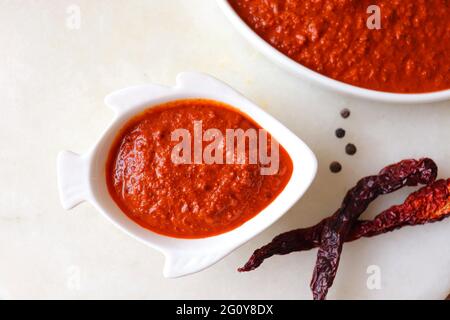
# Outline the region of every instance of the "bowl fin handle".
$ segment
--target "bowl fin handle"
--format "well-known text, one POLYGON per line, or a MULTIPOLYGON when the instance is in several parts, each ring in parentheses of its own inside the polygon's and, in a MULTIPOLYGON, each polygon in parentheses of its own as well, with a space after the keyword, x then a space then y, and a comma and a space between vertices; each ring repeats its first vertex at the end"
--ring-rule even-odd
POLYGON ((170 92, 171 88, 166 86, 149 84, 147 85, 143 85, 130 87, 116 91, 106 96, 104 101, 106 105, 114 111, 116 115, 121 115, 126 113, 131 109, 135 109, 135 107, 140 105, 145 106, 152 101, 166 95, 170 92))
POLYGON ((165 262, 163 272, 164 278, 177 278, 199 272, 211 266, 219 261, 231 252, 234 248, 230 248, 226 250, 219 250, 211 252, 188 252, 184 251, 170 252, 165 252, 165 262))
POLYGON ((183 72, 178 74, 176 80, 177 84, 177 88, 182 88, 191 90, 195 92, 201 91, 201 92, 209 94, 213 94, 219 92, 223 95, 234 97, 238 95, 237 91, 222 81, 208 74, 203 73, 199 72, 183 72))
POLYGON ((69 151, 63 151, 59 153, 57 160, 57 175, 60 200, 64 209, 68 210, 73 208, 84 201, 89 200, 90 194, 89 174, 87 157, 79 155, 69 151))

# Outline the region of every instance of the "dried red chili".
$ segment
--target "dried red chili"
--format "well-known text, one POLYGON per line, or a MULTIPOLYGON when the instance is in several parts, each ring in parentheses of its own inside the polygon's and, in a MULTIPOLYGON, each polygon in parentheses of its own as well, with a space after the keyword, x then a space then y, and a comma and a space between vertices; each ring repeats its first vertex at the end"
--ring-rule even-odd
MULTIPOLYGON (((373 220, 356 221, 346 241, 347 242, 356 240, 362 237, 371 237, 398 229, 407 226, 412 226, 439 221, 450 216, 450 179, 446 180, 439 180, 413 193, 407 198, 403 204, 394 206, 377 215, 373 220)), ((282 255, 294 252, 312 249, 319 246, 321 241, 321 230, 327 218, 316 225, 308 228, 298 229, 283 233, 274 238, 270 243, 256 250, 245 265, 244 267, 237 269, 242 272, 254 270, 262 264, 264 260, 274 255, 282 255)))
POLYGON ((415 186, 419 184, 426 184, 435 180, 437 173, 437 165, 430 159, 423 159, 419 160, 405 160, 385 168, 377 175, 364 178, 359 181, 356 186, 349 191, 345 197, 341 206, 334 215, 324 223, 321 234, 321 241, 311 284, 314 300, 321 300, 325 299, 329 289, 333 283, 338 267, 343 245, 354 223, 367 208, 370 203, 380 195, 386 194, 395 191, 404 186, 415 186))
MULTIPOLYGON (((332 286, 338 267, 343 244, 349 235, 352 228, 359 217, 366 209, 370 203, 380 195, 390 193, 404 186, 415 186, 419 184, 428 184, 434 181, 437 175, 437 167, 433 160, 426 158, 418 160, 405 160, 387 167, 380 171, 378 175, 366 177, 360 180, 355 187, 348 191, 344 199, 340 208, 336 211, 334 215, 324 220, 317 226, 306 232, 305 238, 299 238, 298 243, 305 243, 305 239, 312 241, 318 241, 316 244, 320 246, 311 284, 311 288, 313 292, 314 299, 325 299, 328 289, 332 286)), ((288 253, 289 248, 282 243, 280 254, 288 253)), ((290 236, 299 236, 295 232, 290 236)), ((245 271, 244 267, 241 271, 245 271)))
POLYGON ((450 179, 445 180, 439 180, 428 186, 424 187, 418 191, 411 194, 403 204, 392 207, 380 214, 370 221, 358 221, 350 233, 347 241, 353 241, 363 237, 372 237, 384 233, 392 231, 405 226, 419 225, 439 221, 450 216, 450 179))

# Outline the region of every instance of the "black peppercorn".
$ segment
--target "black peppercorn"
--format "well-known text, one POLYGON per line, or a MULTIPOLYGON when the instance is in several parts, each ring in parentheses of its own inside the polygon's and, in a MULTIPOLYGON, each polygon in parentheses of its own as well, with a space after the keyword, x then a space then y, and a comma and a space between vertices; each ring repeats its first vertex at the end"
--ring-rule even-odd
POLYGON ((342 166, 339 162, 335 161, 331 163, 329 168, 331 172, 336 173, 340 172, 342 170, 342 166))
POLYGON ((336 128, 335 134, 337 138, 343 138, 345 136, 346 132, 344 129, 340 128, 338 128, 337 130, 336 128))
POLYGON ((350 143, 346 145, 345 150, 348 155, 352 155, 356 154, 357 150, 356 146, 353 144, 350 143))
POLYGON ((340 114, 341 114, 341 116, 345 119, 349 117, 351 113, 349 109, 346 108, 342 110, 340 114))

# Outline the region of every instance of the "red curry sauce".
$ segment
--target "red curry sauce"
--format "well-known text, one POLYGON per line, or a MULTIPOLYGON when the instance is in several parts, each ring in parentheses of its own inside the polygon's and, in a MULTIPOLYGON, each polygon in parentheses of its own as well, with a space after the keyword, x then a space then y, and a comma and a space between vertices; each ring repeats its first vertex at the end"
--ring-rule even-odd
POLYGON ((274 47, 294 60, 315 71, 337 80, 360 87, 376 90, 400 93, 419 93, 450 89, 450 2, 445 0, 267 0, 228 0, 234 9, 253 30, 274 47), (377 5, 380 9, 381 29, 369 29, 366 22, 373 12, 367 12, 369 5, 377 5))
POLYGON ((277 197, 289 181, 293 168, 292 160, 282 146, 279 147, 279 169, 276 175, 260 175, 260 164, 174 164, 171 160, 171 151, 178 141, 172 141, 171 134, 175 129, 184 128, 193 131, 193 121, 203 121, 203 131, 213 127, 223 132, 227 129, 240 128, 244 130, 251 128, 260 129, 259 125, 241 113, 229 106, 215 101, 194 99, 195 100, 178 100, 149 109, 130 120, 118 135, 111 149, 106 166, 106 179, 110 195, 126 215, 141 226, 157 233, 177 238, 202 238, 224 233, 241 225, 259 213, 277 197))

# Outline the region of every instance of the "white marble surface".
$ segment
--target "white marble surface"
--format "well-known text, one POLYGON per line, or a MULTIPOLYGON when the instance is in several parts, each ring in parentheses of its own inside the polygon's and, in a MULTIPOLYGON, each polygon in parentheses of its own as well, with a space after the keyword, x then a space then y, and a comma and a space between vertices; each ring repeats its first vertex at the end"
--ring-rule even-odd
MULTIPOLYGON (((257 271, 242 275, 235 271, 255 248, 265 243, 280 232, 314 223, 333 212, 349 187, 361 176, 373 173, 386 164, 408 157, 430 156, 439 163, 441 177, 450 177, 450 102, 431 105, 397 106, 351 99, 326 91, 291 76, 268 61, 246 43, 225 18, 213 0, 132 0, 12 1, 0 0, 0 298, 136 298, 140 299, 169 298, 224 298, 310 299, 308 287, 315 258, 315 251, 271 258, 257 271), (304 198, 274 226, 208 270, 182 279, 168 280, 162 277, 163 256, 123 234, 104 219, 87 203, 69 213, 60 207, 56 186, 55 160, 58 150, 69 149, 82 153, 88 149, 112 117, 112 112, 103 105, 103 97, 109 92, 129 85, 150 82, 172 84, 177 73, 187 70, 205 71, 224 80, 258 103, 307 142, 319 158, 319 172, 316 180, 304 198), (81 8, 81 26, 78 31, 66 27, 67 8, 73 4, 81 8), (334 159, 343 162, 344 170, 340 175, 329 174, 328 165, 334 159), (346 156, 343 149, 347 141, 356 143, 359 151, 354 157, 346 156), (344 127, 349 132, 345 140, 337 140, 333 134, 336 127, 344 127), (338 116, 343 106, 352 109, 352 116, 345 121, 338 116)), ((380 299, 405 298, 443 299, 450 290, 450 220, 436 224, 406 229, 370 240, 361 240, 345 246, 340 271, 328 298, 380 299), (371 264, 381 267, 381 290, 368 290, 366 270, 371 264)), ((377 200, 365 216, 370 216, 396 202, 401 201, 410 189, 377 200)))

